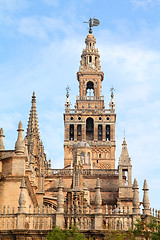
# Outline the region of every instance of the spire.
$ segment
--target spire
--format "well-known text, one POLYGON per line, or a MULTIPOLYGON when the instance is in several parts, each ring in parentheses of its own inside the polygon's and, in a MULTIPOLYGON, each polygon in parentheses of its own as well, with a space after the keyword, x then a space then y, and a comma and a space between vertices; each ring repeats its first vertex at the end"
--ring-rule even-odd
POLYGON ((143 191, 144 191, 143 198, 143 214, 145 215, 149 215, 150 213, 149 205, 150 207, 150 205, 148 193, 149 188, 148 187, 147 182, 148 181, 144 180, 143 191))
POLYGON ((30 112, 29 120, 28 123, 27 134, 26 136, 29 142, 30 142, 30 140, 33 135, 38 139, 40 139, 38 125, 37 115, 36 108, 36 99, 35 92, 33 92, 32 99, 32 104, 30 112))
POLYGON ((111 99, 109 104, 110 110, 113 114, 115 110, 114 94, 114 90, 115 91, 114 87, 112 86, 111 90, 110 88, 111 94, 111 99))
POLYGON ((96 205, 95 209, 95 213, 101 213, 102 211, 102 207, 101 209, 102 202, 100 188, 101 188, 100 185, 100 180, 98 177, 96 182, 96 186, 95 190, 96 188, 95 202, 95 207, 96 205))
POLYGON ((121 154, 119 160, 119 165, 131 165, 131 161, 128 153, 127 145, 125 137, 124 138, 122 145, 122 149, 121 154))
POLYGON ((136 214, 140 214, 140 210, 139 205, 140 205, 139 198, 139 193, 138 188, 139 190, 138 184, 136 179, 134 179, 133 188, 133 213, 136 214))
POLYGON ((22 122, 20 120, 18 127, 18 131, 17 129, 18 133, 18 137, 17 140, 15 144, 15 153, 20 155, 23 154, 24 154, 25 148, 25 144, 23 138, 23 131, 24 131, 22 126, 22 122))
POLYGON ((19 198, 19 203, 18 212, 21 213, 25 213, 26 205, 25 207, 26 202, 25 195, 25 187, 26 189, 25 185, 25 181, 24 176, 22 179, 20 188, 21 190, 19 198))
POLYGON ((64 201, 63 188, 62 179, 60 178, 59 180, 58 189, 57 204, 57 211, 55 212, 59 213, 63 213, 64 211, 64 201))
POLYGON ((3 132, 3 128, 1 128, 0 131, 0 151, 5 150, 3 139, 5 137, 3 132))

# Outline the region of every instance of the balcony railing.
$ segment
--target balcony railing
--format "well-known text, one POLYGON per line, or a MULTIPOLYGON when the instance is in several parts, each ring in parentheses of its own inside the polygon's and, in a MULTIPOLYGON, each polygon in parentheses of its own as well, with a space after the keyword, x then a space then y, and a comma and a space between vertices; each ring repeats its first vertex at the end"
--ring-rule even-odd
MULTIPOLYGON (((83 169, 83 176, 87 176, 88 175, 93 176, 97 176, 104 175, 102 176, 106 175, 104 176, 111 175, 118 175, 118 170, 116 169, 83 169)), ((52 169, 48 170, 48 176, 72 176, 73 174, 73 169, 52 169)))

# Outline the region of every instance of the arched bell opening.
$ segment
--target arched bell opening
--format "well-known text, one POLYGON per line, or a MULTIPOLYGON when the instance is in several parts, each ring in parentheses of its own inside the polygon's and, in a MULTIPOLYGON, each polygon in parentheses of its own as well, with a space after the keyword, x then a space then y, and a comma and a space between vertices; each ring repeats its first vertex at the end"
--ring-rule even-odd
POLYGON ((94 123, 93 119, 89 117, 88 119, 87 117, 86 124, 86 140, 90 140, 88 141, 94 140, 94 123))
POLYGON ((86 91, 86 95, 89 96, 94 96, 94 83, 91 81, 90 80, 87 84, 86 91))

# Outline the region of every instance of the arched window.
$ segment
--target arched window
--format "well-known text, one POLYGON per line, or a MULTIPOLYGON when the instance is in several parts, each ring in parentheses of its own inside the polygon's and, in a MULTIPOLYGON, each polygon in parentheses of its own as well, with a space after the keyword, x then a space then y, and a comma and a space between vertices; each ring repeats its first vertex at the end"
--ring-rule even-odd
POLYGON ((90 164, 90 153, 87 153, 87 164, 90 164))
POLYGON ((98 125, 98 140, 102 140, 102 125, 98 125))
POLYGON ((106 141, 110 141, 110 125, 106 125, 106 141))
POLYGON ((94 123, 93 119, 89 117, 88 119, 87 117, 86 124, 86 140, 93 140, 94 138, 94 123))
POLYGON ((72 123, 70 126, 70 139, 71 141, 74 140, 74 125, 72 123))
POLYGON ((85 156, 84 152, 81 152, 81 163, 84 164, 85 162, 85 156))
POLYGON ((88 96, 94 96, 94 83, 90 81, 87 83, 86 94, 88 96))

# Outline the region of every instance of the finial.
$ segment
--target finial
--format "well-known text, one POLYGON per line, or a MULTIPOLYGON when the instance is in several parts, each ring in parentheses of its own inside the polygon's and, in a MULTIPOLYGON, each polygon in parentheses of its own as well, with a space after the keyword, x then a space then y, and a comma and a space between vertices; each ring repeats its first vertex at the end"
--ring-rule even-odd
POLYGON ((3 128, 1 128, 0 131, 0 150, 4 150, 5 149, 3 141, 4 136, 5 137, 3 132, 3 128))
POLYGON ((66 91, 66 97, 69 98, 69 93, 70 89, 68 85, 67 84, 66 91))
POLYGON ((89 23, 89 33, 92 34, 92 28, 93 26, 97 26, 101 23, 100 22, 99 20, 94 18, 90 18, 88 22, 82 22, 85 23, 89 23))
POLYGON ((111 88, 110 87, 111 95, 112 100, 114 96, 114 94, 115 88, 114 90, 113 84, 111 88))
POLYGON ((15 144, 15 153, 20 154, 24 154, 25 146, 25 144, 23 138, 23 131, 24 131, 22 126, 22 122, 20 121, 18 125, 18 131, 17 129, 18 133, 18 136, 17 140, 15 144))

